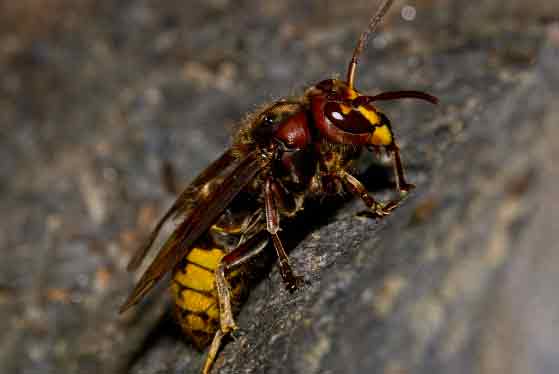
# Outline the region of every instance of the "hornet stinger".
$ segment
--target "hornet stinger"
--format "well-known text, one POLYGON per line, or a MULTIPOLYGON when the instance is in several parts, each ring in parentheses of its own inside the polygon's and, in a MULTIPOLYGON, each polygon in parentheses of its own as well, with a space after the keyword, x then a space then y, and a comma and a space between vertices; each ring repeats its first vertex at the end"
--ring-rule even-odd
POLYGON ((394 0, 385 0, 371 19, 367 28, 361 35, 351 58, 345 80, 326 79, 306 89, 302 96, 278 100, 249 115, 241 122, 231 147, 204 170, 181 194, 157 224, 147 242, 131 259, 128 270, 137 270, 164 225, 176 224, 174 231, 162 244, 156 256, 120 309, 121 313, 138 303, 166 273, 172 272, 170 290, 175 303, 174 314, 183 331, 198 348, 210 347, 202 372, 209 373, 225 337, 238 328, 234 318, 249 290, 249 260, 266 248, 270 241, 277 255, 280 274, 288 290, 295 290, 301 283, 302 278, 294 274, 279 234, 281 219, 295 216, 308 200, 348 192, 360 198, 374 217, 380 218, 390 214, 399 204, 403 196, 415 186, 406 180, 398 146, 389 119, 372 104, 378 101, 407 98, 420 99, 435 104, 438 98, 420 91, 393 91, 370 95, 360 93, 355 86, 355 75, 359 57, 370 33, 374 32, 394 0), (350 172, 352 164, 364 150, 378 152, 382 148, 391 156, 399 198, 382 204, 368 193, 363 184, 350 172))

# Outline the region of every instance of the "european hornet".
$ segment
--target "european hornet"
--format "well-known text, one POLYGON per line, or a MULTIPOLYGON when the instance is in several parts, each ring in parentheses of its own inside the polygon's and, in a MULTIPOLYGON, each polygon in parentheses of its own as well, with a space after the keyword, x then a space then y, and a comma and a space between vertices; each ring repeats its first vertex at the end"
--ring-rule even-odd
POLYGON ((389 119, 372 104, 377 101, 411 98, 425 100, 436 105, 438 98, 420 91, 392 91, 370 96, 361 94, 354 87, 355 75, 359 57, 370 33, 374 32, 394 0, 385 0, 371 19, 367 29, 361 34, 349 65, 346 80, 326 79, 307 89, 302 96, 279 100, 249 115, 242 121, 230 147, 185 189, 158 223, 145 245, 139 249, 129 263, 128 270, 137 270, 165 223, 174 221, 177 225, 120 309, 121 313, 138 303, 167 272, 172 272, 171 293, 175 302, 174 314, 183 331, 200 349, 211 344, 202 372, 209 373, 224 337, 238 329, 234 316, 247 293, 247 261, 265 249, 270 239, 277 254, 280 273, 287 289, 293 291, 301 284, 302 278, 294 274, 279 234, 281 219, 292 217, 303 209, 305 201, 347 191, 361 198, 373 216, 379 218, 390 214, 399 204, 403 196, 415 186, 406 181, 397 143, 389 119), (391 156, 399 198, 384 204, 377 201, 367 191, 361 182, 348 171, 363 149, 377 152, 382 148, 391 156))

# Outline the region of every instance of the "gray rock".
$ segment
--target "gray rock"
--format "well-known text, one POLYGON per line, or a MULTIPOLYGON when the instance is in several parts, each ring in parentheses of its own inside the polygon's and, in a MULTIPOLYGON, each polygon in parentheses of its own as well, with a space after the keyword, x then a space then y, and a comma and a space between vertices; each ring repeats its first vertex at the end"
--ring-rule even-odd
MULTIPOLYGON (((552 373, 558 371, 557 324, 559 305, 553 285, 558 281, 557 221, 559 144, 557 99, 559 90, 559 29, 554 2, 484 1, 475 6, 466 1, 409 3, 417 10, 413 21, 402 20, 398 3, 366 51, 357 74, 359 89, 370 93, 392 89, 423 89, 440 97, 440 107, 405 101, 383 106, 400 137, 407 170, 418 188, 394 214, 379 223, 356 215, 362 208, 357 200, 323 207, 319 218, 307 210, 308 230, 292 233, 298 240, 290 255, 295 268, 310 284, 292 295, 286 292, 274 266, 268 277, 257 283, 238 319, 243 333, 227 344, 216 361, 215 373, 552 373)), ((336 72, 343 74, 357 37, 376 5, 366 0, 346 5, 336 2, 211 1, 205 4, 183 2, 59 2, 60 7, 4 6, 0 16, 0 205, 2 213, 0 250, 5 260, 0 265, 0 373, 196 373, 205 358, 184 340, 166 312, 167 297, 164 284, 143 304, 122 318, 116 312, 134 281, 125 271, 126 261, 173 198, 161 182, 161 164, 170 161, 184 184, 226 147, 236 119, 264 102, 300 92, 307 86, 336 72)), ((382 166, 364 173, 375 192, 383 199, 389 193, 382 166)))

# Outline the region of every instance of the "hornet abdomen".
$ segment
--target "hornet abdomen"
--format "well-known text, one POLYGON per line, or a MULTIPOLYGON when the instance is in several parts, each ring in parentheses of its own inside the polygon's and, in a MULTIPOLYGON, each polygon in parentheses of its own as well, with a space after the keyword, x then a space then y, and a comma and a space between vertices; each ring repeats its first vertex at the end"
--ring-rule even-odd
MULTIPOLYGON (((213 243, 208 247, 203 247, 199 245, 193 247, 188 254, 174 269, 170 290, 175 302, 175 317, 186 335, 190 337, 194 344, 200 349, 209 345, 219 327, 219 306, 215 280, 215 271, 226 251, 213 243)), ((237 312, 248 292, 245 278, 242 268, 231 272, 227 276, 231 289, 231 300, 233 309, 237 312)))

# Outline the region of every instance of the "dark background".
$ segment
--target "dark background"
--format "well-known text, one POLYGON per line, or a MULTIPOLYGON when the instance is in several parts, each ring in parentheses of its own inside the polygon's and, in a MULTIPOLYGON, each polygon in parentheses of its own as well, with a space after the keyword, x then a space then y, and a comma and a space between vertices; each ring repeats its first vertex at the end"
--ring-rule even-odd
MULTIPOLYGON (((315 81, 343 74, 357 38, 378 4, 374 1, 300 1, 212 0, 208 1, 6 0, 0 2, 0 343, 0 373, 197 373, 204 357, 185 341, 166 313, 164 290, 122 318, 116 310, 133 285, 133 276, 125 271, 125 263, 173 198, 161 181, 162 165, 172 164, 182 187, 227 146, 234 122, 266 101, 298 93, 315 81)), ((399 136, 410 179, 419 186, 402 207, 381 223, 356 216, 361 202, 351 200, 319 218, 307 212, 308 229, 296 232, 303 240, 290 252, 294 266, 311 284, 292 295, 284 290, 275 267, 254 289, 238 320, 243 332, 220 353, 214 372, 227 373, 559 373, 559 300, 558 191, 559 129, 559 2, 547 1, 419 1, 397 2, 365 52, 357 74, 358 87, 365 92, 395 89, 422 89, 442 99, 438 107, 410 100, 383 105, 399 136), (417 16, 408 22, 401 15, 403 5, 413 6, 417 16)), ((369 184, 384 198, 391 174, 378 166, 368 173, 369 184)))

